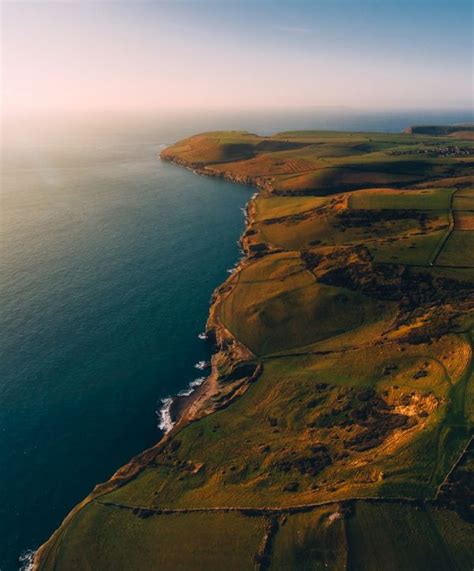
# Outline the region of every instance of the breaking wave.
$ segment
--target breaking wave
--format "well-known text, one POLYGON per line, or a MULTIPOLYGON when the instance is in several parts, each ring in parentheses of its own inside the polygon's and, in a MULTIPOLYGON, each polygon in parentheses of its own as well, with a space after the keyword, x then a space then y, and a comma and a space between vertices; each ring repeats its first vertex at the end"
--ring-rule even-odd
POLYGON ((161 399, 162 407, 156 412, 159 418, 159 422, 158 427, 166 434, 173 428, 174 424, 171 417, 171 406, 173 402, 173 397, 169 397, 161 399))
POLYGON ((189 383, 188 388, 183 390, 178 393, 178 396, 188 396, 194 392, 198 386, 199 386, 205 381, 206 377, 199 377, 189 383))
MULTIPOLYGON (((161 399, 162 407, 156 412, 159 419, 159 427, 165 434, 171 431, 175 423, 172 418, 171 413, 171 408, 174 401, 174 397, 168 397, 161 399)), ((207 377, 199 377, 190 382, 187 388, 179 392, 177 396, 182 397, 190 396, 196 389, 198 387, 203 384, 207 377)))
POLYGON ((33 560, 35 555, 35 551, 33 550, 28 550, 24 552, 19 556, 19 562, 20 564, 19 571, 32 571, 33 569, 33 560))

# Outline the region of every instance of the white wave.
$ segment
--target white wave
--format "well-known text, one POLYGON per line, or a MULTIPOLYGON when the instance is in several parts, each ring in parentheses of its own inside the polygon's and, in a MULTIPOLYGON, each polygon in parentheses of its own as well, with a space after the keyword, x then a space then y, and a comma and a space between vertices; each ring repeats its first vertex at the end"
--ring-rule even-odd
POLYGON ((187 397, 194 392, 194 389, 188 388, 186 389, 181 390, 183 391, 179 391, 178 396, 181 397, 187 397))
POLYGON ((232 274, 238 271, 241 261, 243 260, 245 256, 245 252, 242 250, 241 249, 242 257, 237 260, 232 268, 227 269, 227 273, 232 274))
POLYGON ((33 569, 33 560, 35 555, 35 551, 33 550, 28 550, 24 552, 19 556, 19 562, 20 564, 19 571, 32 571, 33 569))
POLYGON ((192 394, 198 386, 200 386, 206 379, 206 377, 199 377, 190 382, 187 389, 184 389, 178 393, 178 396, 188 396, 192 394))
MULTIPOLYGON (((171 415, 171 407, 174 401, 173 397, 169 397, 161 399, 162 406, 156 413, 159 418, 159 428, 166 434, 172 429, 175 423, 173 421, 171 415)), ((207 378, 203 376, 195 379, 189 383, 188 388, 182 390, 176 395, 180 397, 190 396, 207 378)), ((25 571, 29 571, 29 569, 25 569, 25 571)))
POLYGON ((209 367, 209 363, 206 361, 202 361, 204 360, 197 362, 194 366, 196 369, 201 370, 201 371, 206 369, 209 367))
POLYGON ((193 388, 187 388, 189 389, 184 389, 179 392, 177 396, 182 397, 183 397, 191 395, 194 390, 193 388))
POLYGON ((201 377, 197 378, 191 382, 189 386, 192 388, 195 388, 203 384, 206 379, 206 377, 201 377))
POLYGON ((159 420, 159 428, 164 431, 165 434, 169 432, 173 428, 174 424, 171 417, 171 406, 173 402, 173 397, 168 397, 161 400, 162 406, 157 413, 159 420))

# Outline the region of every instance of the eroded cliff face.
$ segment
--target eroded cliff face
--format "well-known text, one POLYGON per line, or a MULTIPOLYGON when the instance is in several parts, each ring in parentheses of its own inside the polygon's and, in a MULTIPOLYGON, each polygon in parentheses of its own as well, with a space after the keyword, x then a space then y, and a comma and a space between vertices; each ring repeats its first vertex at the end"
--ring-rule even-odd
POLYGON ((272 177, 245 175, 238 174, 229 170, 217 170, 201 162, 196 162, 188 161, 176 155, 170 149, 166 149, 160 153, 160 159, 171 162, 188 169, 200 175, 223 179, 228 181, 253 187, 264 190, 270 191, 274 190, 272 177))
POLYGON ((207 391, 206 398, 202 400, 196 413, 200 417, 211 413, 220 408, 227 406, 246 391, 250 384, 256 381, 261 373, 263 367, 254 354, 229 331, 222 322, 219 315, 219 309, 224 298, 230 294, 235 286, 237 275, 248 262, 249 254, 243 244, 245 255, 233 273, 213 294, 206 330, 207 337, 213 344, 216 350, 211 360, 212 373, 207 382, 207 391))

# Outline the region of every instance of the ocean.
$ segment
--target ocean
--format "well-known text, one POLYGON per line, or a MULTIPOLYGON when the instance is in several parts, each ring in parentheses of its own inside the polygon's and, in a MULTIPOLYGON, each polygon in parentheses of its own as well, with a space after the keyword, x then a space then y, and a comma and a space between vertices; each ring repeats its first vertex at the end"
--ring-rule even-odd
POLYGON ((447 123, 473 120, 468 112, 356 113, 346 110, 302 110, 298 111, 196 112, 79 116, 52 120, 8 123, 2 130, 0 345, 0 571, 19 570, 22 558, 48 538, 73 506, 133 456, 160 439, 159 415, 162 400, 183 390, 204 373, 194 365, 210 358, 208 343, 198 338, 205 325, 212 290, 224 280, 240 255, 237 241, 244 228, 243 209, 253 189, 222 181, 200 177, 187 170, 159 161, 159 149, 197 131, 221 129, 244 129, 263 134, 287 129, 308 128, 398 131, 413 123, 447 123))

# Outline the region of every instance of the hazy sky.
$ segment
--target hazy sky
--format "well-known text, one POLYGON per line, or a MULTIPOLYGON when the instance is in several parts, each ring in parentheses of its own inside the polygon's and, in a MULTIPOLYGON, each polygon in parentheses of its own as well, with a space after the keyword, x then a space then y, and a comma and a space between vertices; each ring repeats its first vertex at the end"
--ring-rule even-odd
POLYGON ((2 3, 3 109, 8 113, 30 110, 99 109, 109 110, 179 107, 341 106, 369 108, 432 108, 467 107, 472 104, 472 64, 473 56, 472 5, 469 0, 287 0, 199 0, 111 1, 83 0, 23 2, 16 0, 2 3))

